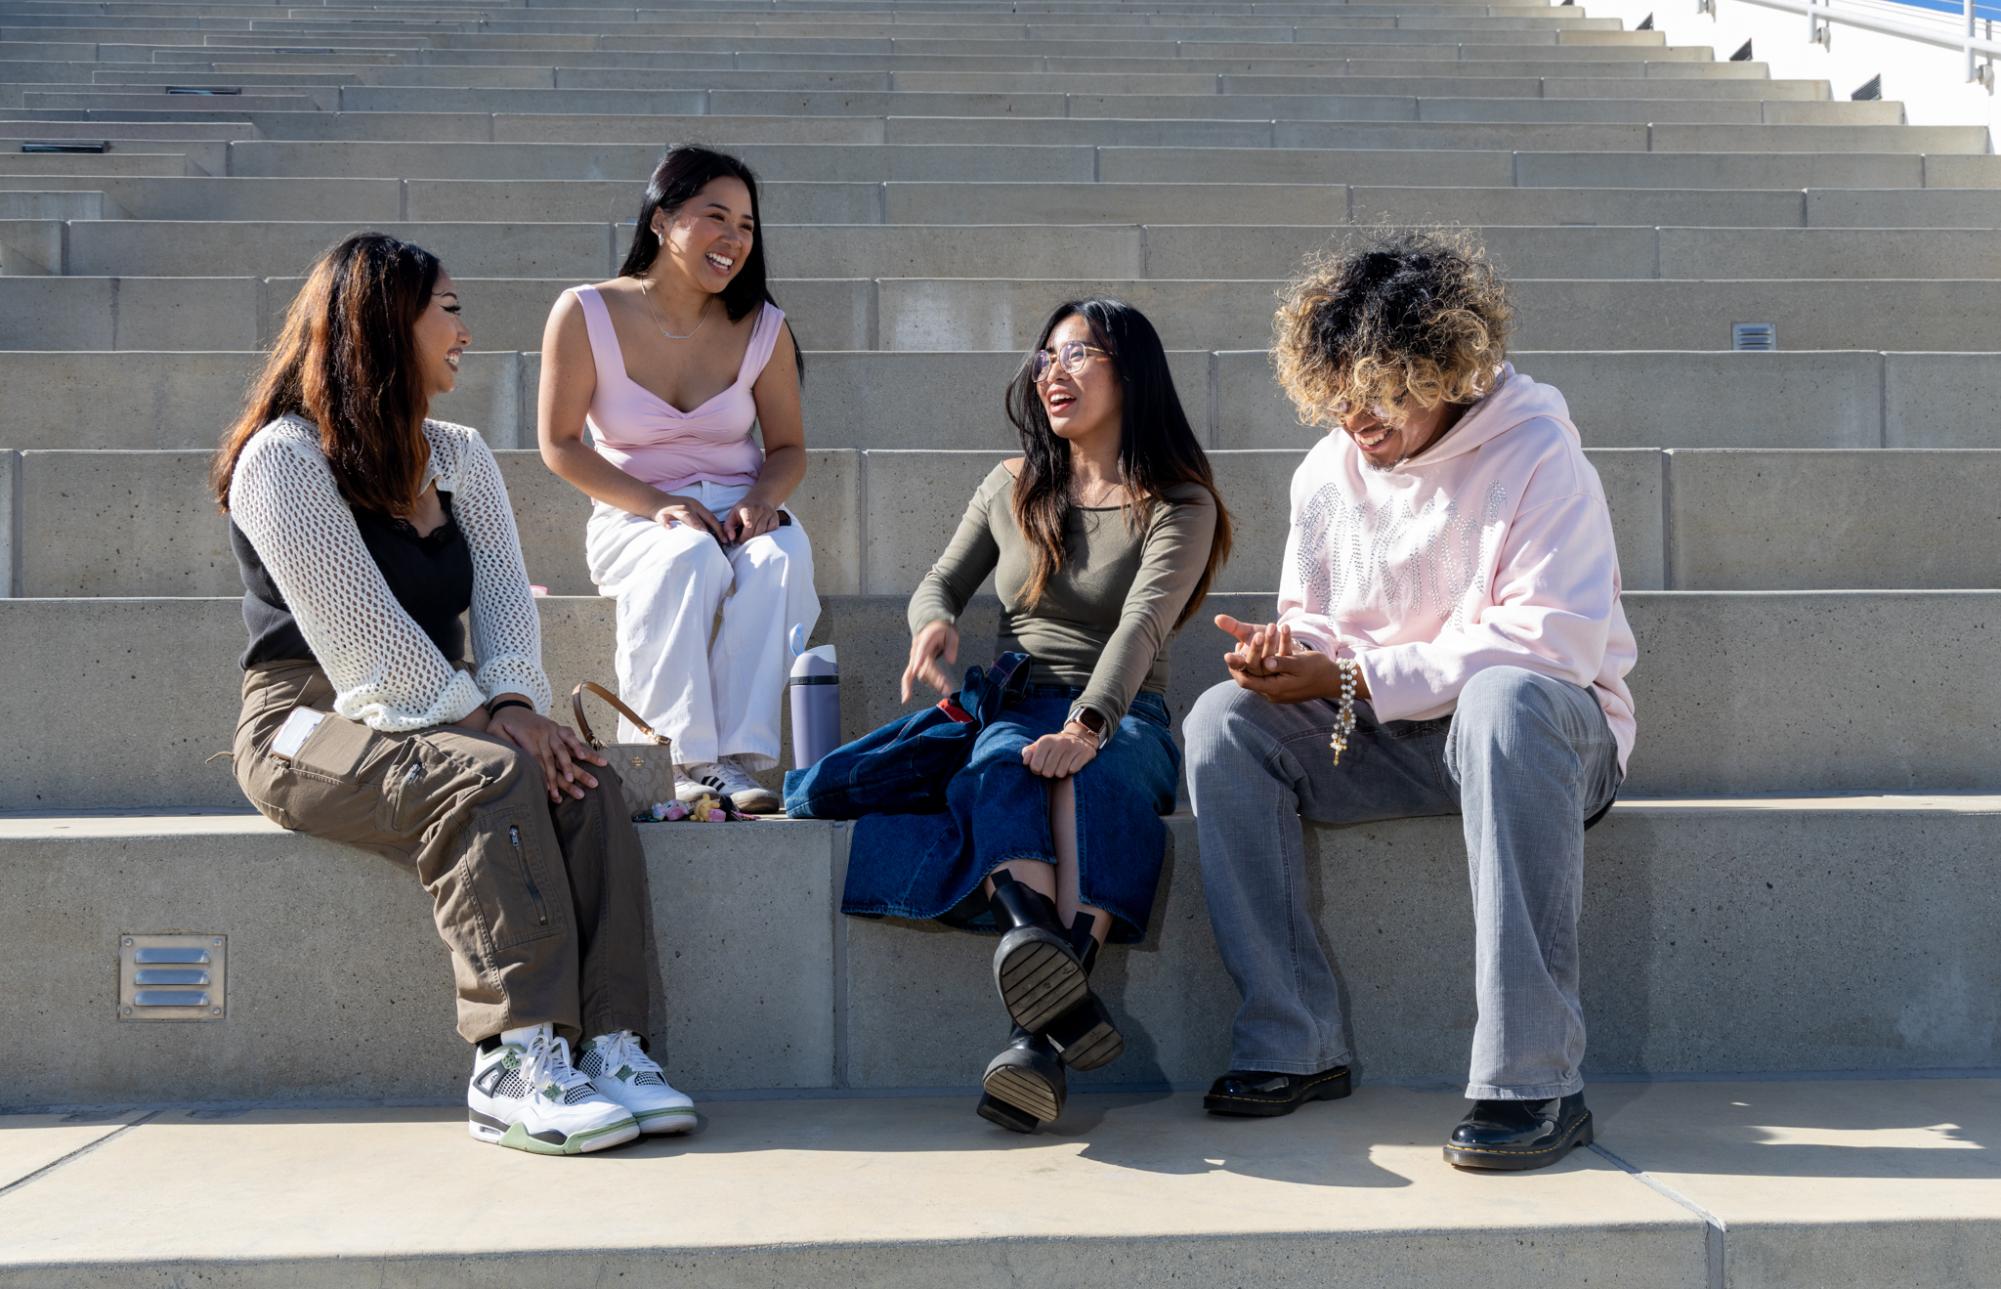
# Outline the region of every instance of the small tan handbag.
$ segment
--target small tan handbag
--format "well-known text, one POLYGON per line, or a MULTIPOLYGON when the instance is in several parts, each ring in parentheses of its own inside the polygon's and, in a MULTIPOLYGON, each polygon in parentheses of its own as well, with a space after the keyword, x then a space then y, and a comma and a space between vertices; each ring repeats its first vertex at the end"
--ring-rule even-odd
POLYGON ((622 781, 629 813, 635 816, 647 813, 655 803, 675 801, 675 775, 669 740, 657 734, 643 719, 612 692, 597 683, 585 681, 572 690, 572 707, 577 729, 590 746, 605 756, 622 781), (598 696, 639 729, 648 741, 640 743, 606 744, 595 735, 585 713, 584 700, 586 692, 598 696))

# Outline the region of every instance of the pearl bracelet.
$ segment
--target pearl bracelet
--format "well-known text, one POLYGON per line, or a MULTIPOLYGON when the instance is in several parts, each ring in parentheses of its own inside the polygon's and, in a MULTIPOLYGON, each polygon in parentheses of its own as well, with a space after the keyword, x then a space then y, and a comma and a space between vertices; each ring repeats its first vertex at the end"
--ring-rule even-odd
POLYGON ((1359 664, 1352 658, 1335 659, 1340 678, 1339 707, 1329 743, 1334 764, 1338 766, 1349 745, 1349 740, 1357 725, 1354 705, 1359 681, 1359 664))

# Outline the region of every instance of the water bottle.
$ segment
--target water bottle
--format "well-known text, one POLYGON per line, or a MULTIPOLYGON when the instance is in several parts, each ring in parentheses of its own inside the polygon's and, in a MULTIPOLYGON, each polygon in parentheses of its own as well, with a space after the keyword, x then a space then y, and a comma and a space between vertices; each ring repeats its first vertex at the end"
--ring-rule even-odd
POLYGON ((828 645, 807 649, 804 625, 794 625, 788 642, 794 658, 787 681, 790 709, 794 769, 805 770, 841 744, 839 678, 835 646, 828 645))

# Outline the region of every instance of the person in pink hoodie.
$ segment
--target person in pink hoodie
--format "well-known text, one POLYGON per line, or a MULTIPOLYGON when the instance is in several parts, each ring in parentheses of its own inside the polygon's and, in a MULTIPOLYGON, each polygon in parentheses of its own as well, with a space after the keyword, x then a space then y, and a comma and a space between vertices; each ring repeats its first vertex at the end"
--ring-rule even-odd
POLYGON ((1203 883, 1220 952, 1243 998, 1233 1026, 1231 1066, 1204 1099, 1213 1114, 1270 1116, 1349 1093, 1349 1053, 1337 981, 1307 905, 1304 837, 1292 817, 1339 824, 1445 814, 1462 815, 1474 899, 1476 1020, 1466 1096, 1474 1103, 1444 1143, 1445 1159, 1464 1168, 1525 1169, 1547 1165, 1593 1137, 1580 1068, 1585 1048, 1577 943, 1585 829, 1611 806, 1635 740, 1634 706, 1624 678, 1636 661, 1606 498, 1559 391, 1518 372, 1505 360, 1510 314, 1503 282, 1482 255, 1445 238, 1404 232, 1314 263, 1290 289, 1277 319, 1274 359, 1280 381, 1305 422, 1330 427, 1294 475, 1277 619, 1260 625, 1216 618, 1235 641, 1225 659, 1231 679, 1204 693, 1185 722, 1188 776, 1200 837, 1203 883))

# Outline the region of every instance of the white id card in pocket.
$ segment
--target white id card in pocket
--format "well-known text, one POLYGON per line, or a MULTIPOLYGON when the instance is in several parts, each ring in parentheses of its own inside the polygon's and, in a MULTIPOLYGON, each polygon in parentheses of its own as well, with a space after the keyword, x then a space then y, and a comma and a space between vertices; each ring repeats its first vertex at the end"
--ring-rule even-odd
POLYGON ((272 755, 289 761, 295 758, 309 735, 327 717, 328 713, 312 709, 300 707, 292 710, 276 735, 271 746, 272 755))

